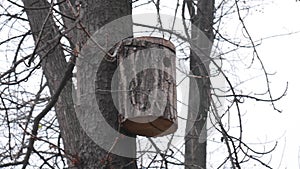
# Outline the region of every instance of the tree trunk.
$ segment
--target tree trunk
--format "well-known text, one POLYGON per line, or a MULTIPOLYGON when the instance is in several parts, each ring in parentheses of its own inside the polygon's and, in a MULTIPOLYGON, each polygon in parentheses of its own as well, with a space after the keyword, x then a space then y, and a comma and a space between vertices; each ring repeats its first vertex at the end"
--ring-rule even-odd
MULTIPOLYGON (((72 83, 70 80, 67 84, 61 94, 55 106, 56 115, 59 123, 60 129, 64 144, 64 148, 67 156, 70 168, 84 169, 107 168, 136 168, 135 158, 128 158, 115 155, 108 156, 108 152, 104 150, 88 137, 81 127, 76 115, 72 98, 72 83)), ((38 53, 38 54, 42 60, 42 69, 47 80, 51 95, 55 92, 58 87, 59 83, 62 78, 66 68, 67 62, 60 43, 60 38, 54 41, 51 41, 52 40, 59 36, 59 31, 53 19, 51 5, 45 0, 23 0, 27 15, 29 20, 30 26, 37 48, 45 45, 49 45, 46 49, 38 53), (50 40, 52 43, 48 44, 50 40)), ((131 14, 131 0, 125 0, 113 1, 109 0, 85 0, 81 2, 80 11, 81 22, 88 33, 92 34, 105 24, 120 17, 131 14)), ((80 47, 85 43, 88 38, 86 33, 81 30, 75 30, 69 33, 69 38, 72 47, 76 44, 80 47)), ((67 5, 68 1, 64 1, 60 8, 67 16, 74 17, 70 15, 71 8, 67 5)), ((65 26, 67 28, 71 28, 74 21, 64 18, 65 26)), ((105 65, 105 69, 102 71, 108 71, 107 78, 109 78, 111 68, 116 65, 105 65)), ((109 122, 111 124, 116 124, 118 119, 109 111, 112 117, 109 122)), ((114 110, 113 104, 109 102, 104 109, 107 110, 114 110)), ((71 0, 74 9, 80 6, 75 6, 75 2, 71 0)), ((110 100, 108 95, 107 98, 101 98, 99 99, 110 100)), ((135 147, 135 145, 128 145, 128 147, 135 147)), ((128 144, 136 144, 132 142, 128 144)))
POLYGON ((207 132, 206 123, 208 115, 210 103, 210 90, 209 67, 209 57, 211 50, 211 45, 213 42, 214 37, 213 30, 214 0, 199 0, 195 6, 190 0, 187 0, 187 4, 189 11, 191 19, 191 23, 193 24, 191 34, 191 42, 190 65, 190 69, 192 74, 199 77, 197 78, 193 78, 195 81, 194 85, 190 80, 190 89, 194 89, 198 90, 199 94, 199 98, 195 95, 196 91, 189 91, 189 101, 187 129, 187 134, 185 138, 186 143, 185 148, 185 158, 186 168, 191 169, 197 168, 206 169, 206 162, 207 132), (207 37, 203 37, 202 34, 206 36, 207 37), (193 86, 196 84, 198 86, 193 86))

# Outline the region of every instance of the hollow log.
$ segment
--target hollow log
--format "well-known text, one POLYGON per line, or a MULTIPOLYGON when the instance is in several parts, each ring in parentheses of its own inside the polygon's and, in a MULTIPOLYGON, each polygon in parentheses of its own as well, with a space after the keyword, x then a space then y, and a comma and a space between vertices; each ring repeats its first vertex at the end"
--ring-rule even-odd
POLYGON ((116 45, 109 51, 110 55, 105 56, 108 59, 116 59, 118 65, 112 80, 112 96, 116 107, 119 113, 119 121, 122 127, 129 132, 138 135, 151 137, 167 135, 176 131, 177 127, 176 94, 176 66, 175 47, 171 42, 161 38, 153 37, 140 37, 136 38, 129 38, 124 40, 116 45))

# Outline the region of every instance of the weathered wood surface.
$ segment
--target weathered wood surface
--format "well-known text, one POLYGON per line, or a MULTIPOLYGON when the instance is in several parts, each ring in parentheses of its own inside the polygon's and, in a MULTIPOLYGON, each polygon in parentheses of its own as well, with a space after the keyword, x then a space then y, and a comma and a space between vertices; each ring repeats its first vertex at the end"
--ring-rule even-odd
POLYGON ((122 43, 116 45, 111 54, 117 54, 118 67, 112 81, 112 93, 115 104, 119 112, 119 117, 123 128, 132 133, 144 136, 160 136, 169 134, 175 132, 177 128, 176 95, 176 78, 175 49, 174 45, 170 42, 161 38, 149 37, 138 37, 124 40, 122 43))

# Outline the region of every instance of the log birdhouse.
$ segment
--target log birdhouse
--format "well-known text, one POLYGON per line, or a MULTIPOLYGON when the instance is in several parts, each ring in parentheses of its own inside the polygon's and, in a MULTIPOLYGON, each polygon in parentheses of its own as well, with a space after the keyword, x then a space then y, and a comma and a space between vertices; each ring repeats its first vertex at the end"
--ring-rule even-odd
POLYGON ((124 129, 131 133, 138 135, 150 137, 161 136, 173 133, 177 130, 176 92, 176 62, 175 47, 171 42, 161 38, 153 37, 138 37, 126 39, 119 43, 112 49, 110 51, 116 58, 118 67, 114 74, 112 81, 112 94, 115 105, 119 112, 119 121, 124 129))

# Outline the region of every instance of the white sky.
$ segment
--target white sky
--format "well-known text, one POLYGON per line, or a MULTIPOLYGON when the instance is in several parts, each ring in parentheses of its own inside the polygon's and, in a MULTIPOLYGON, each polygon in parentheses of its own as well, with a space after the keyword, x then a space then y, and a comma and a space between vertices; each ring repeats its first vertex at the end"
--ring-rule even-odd
MULTIPOLYGON (((271 86, 274 98, 278 97, 284 90, 287 81, 289 83, 288 94, 281 100, 275 103, 278 108, 284 111, 281 113, 276 112, 266 105, 269 103, 259 103, 253 104, 253 107, 249 107, 244 119, 245 124, 244 130, 247 136, 244 136, 249 144, 270 142, 266 149, 270 148, 270 145, 274 145, 277 139, 279 142, 276 150, 272 155, 271 167, 283 169, 285 168, 292 169, 300 168, 299 163, 298 155, 300 148, 300 136, 298 136, 300 125, 299 96, 300 92, 299 88, 300 84, 300 80, 297 69, 300 63, 300 48, 299 44, 300 38, 300 33, 296 33, 288 36, 280 36, 263 40, 262 44, 257 48, 260 56, 263 61, 268 72, 272 73, 276 72, 275 76, 270 76, 271 86)), ((295 0, 277 0, 271 1, 262 1, 267 5, 263 5, 261 11, 253 12, 246 18, 245 22, 250 33, 255 41, 266 37, 300 31, 300 2, 297 3, 295 0)), ((250 88, 257 89, 263 88, 258 84, 252 82, 250 88)), ((154 12, 156 10, 144 10, 137 13, 154 12)), ((168 3, 173 7, 176 1, 171 1, 174 3, 168 3)))
MULTIPOLYGON (((267 40, 264 40, 258 49, 267 68, 271 72, 278 72, 271 79, 275 97, 279 95, 284 89, 285 82, 289 81, 289 87, 287 96, 278 102, 278 107, 283 110, 282 115, 275 112, 268 113, 270 120, 265 121, 265 127, 260 129, 261 131, 265 131, 266 134, 280 137, 286 130, 285 138, 286 136, 286 150, 284 154, 283 163, 279 168, 300 168, 299 163, 298 156, 300 145, 299 128, 300 130, 300 112, 298 107, 300 90, 299 91, 300 82, 297 67, 299 67, 300 59, 299 57, 300 53, 299 40, 300 42, 300 33, 292 35, 272 38, 267 40)), ((293 0, 277 0, 273 4, 265 6, 263 13, 252 14, 247 20, 247 24, 250 31, 256 38, 265 37, 292 32, 300 31, 300 24, 299 20, 300 12, 300 2, 297 3, 293 0)), ((280 144, 284 144, 284 138, 282 138, 280 144)), ((281 154, 278 154, 277 158, 279 158, 281 154)))

